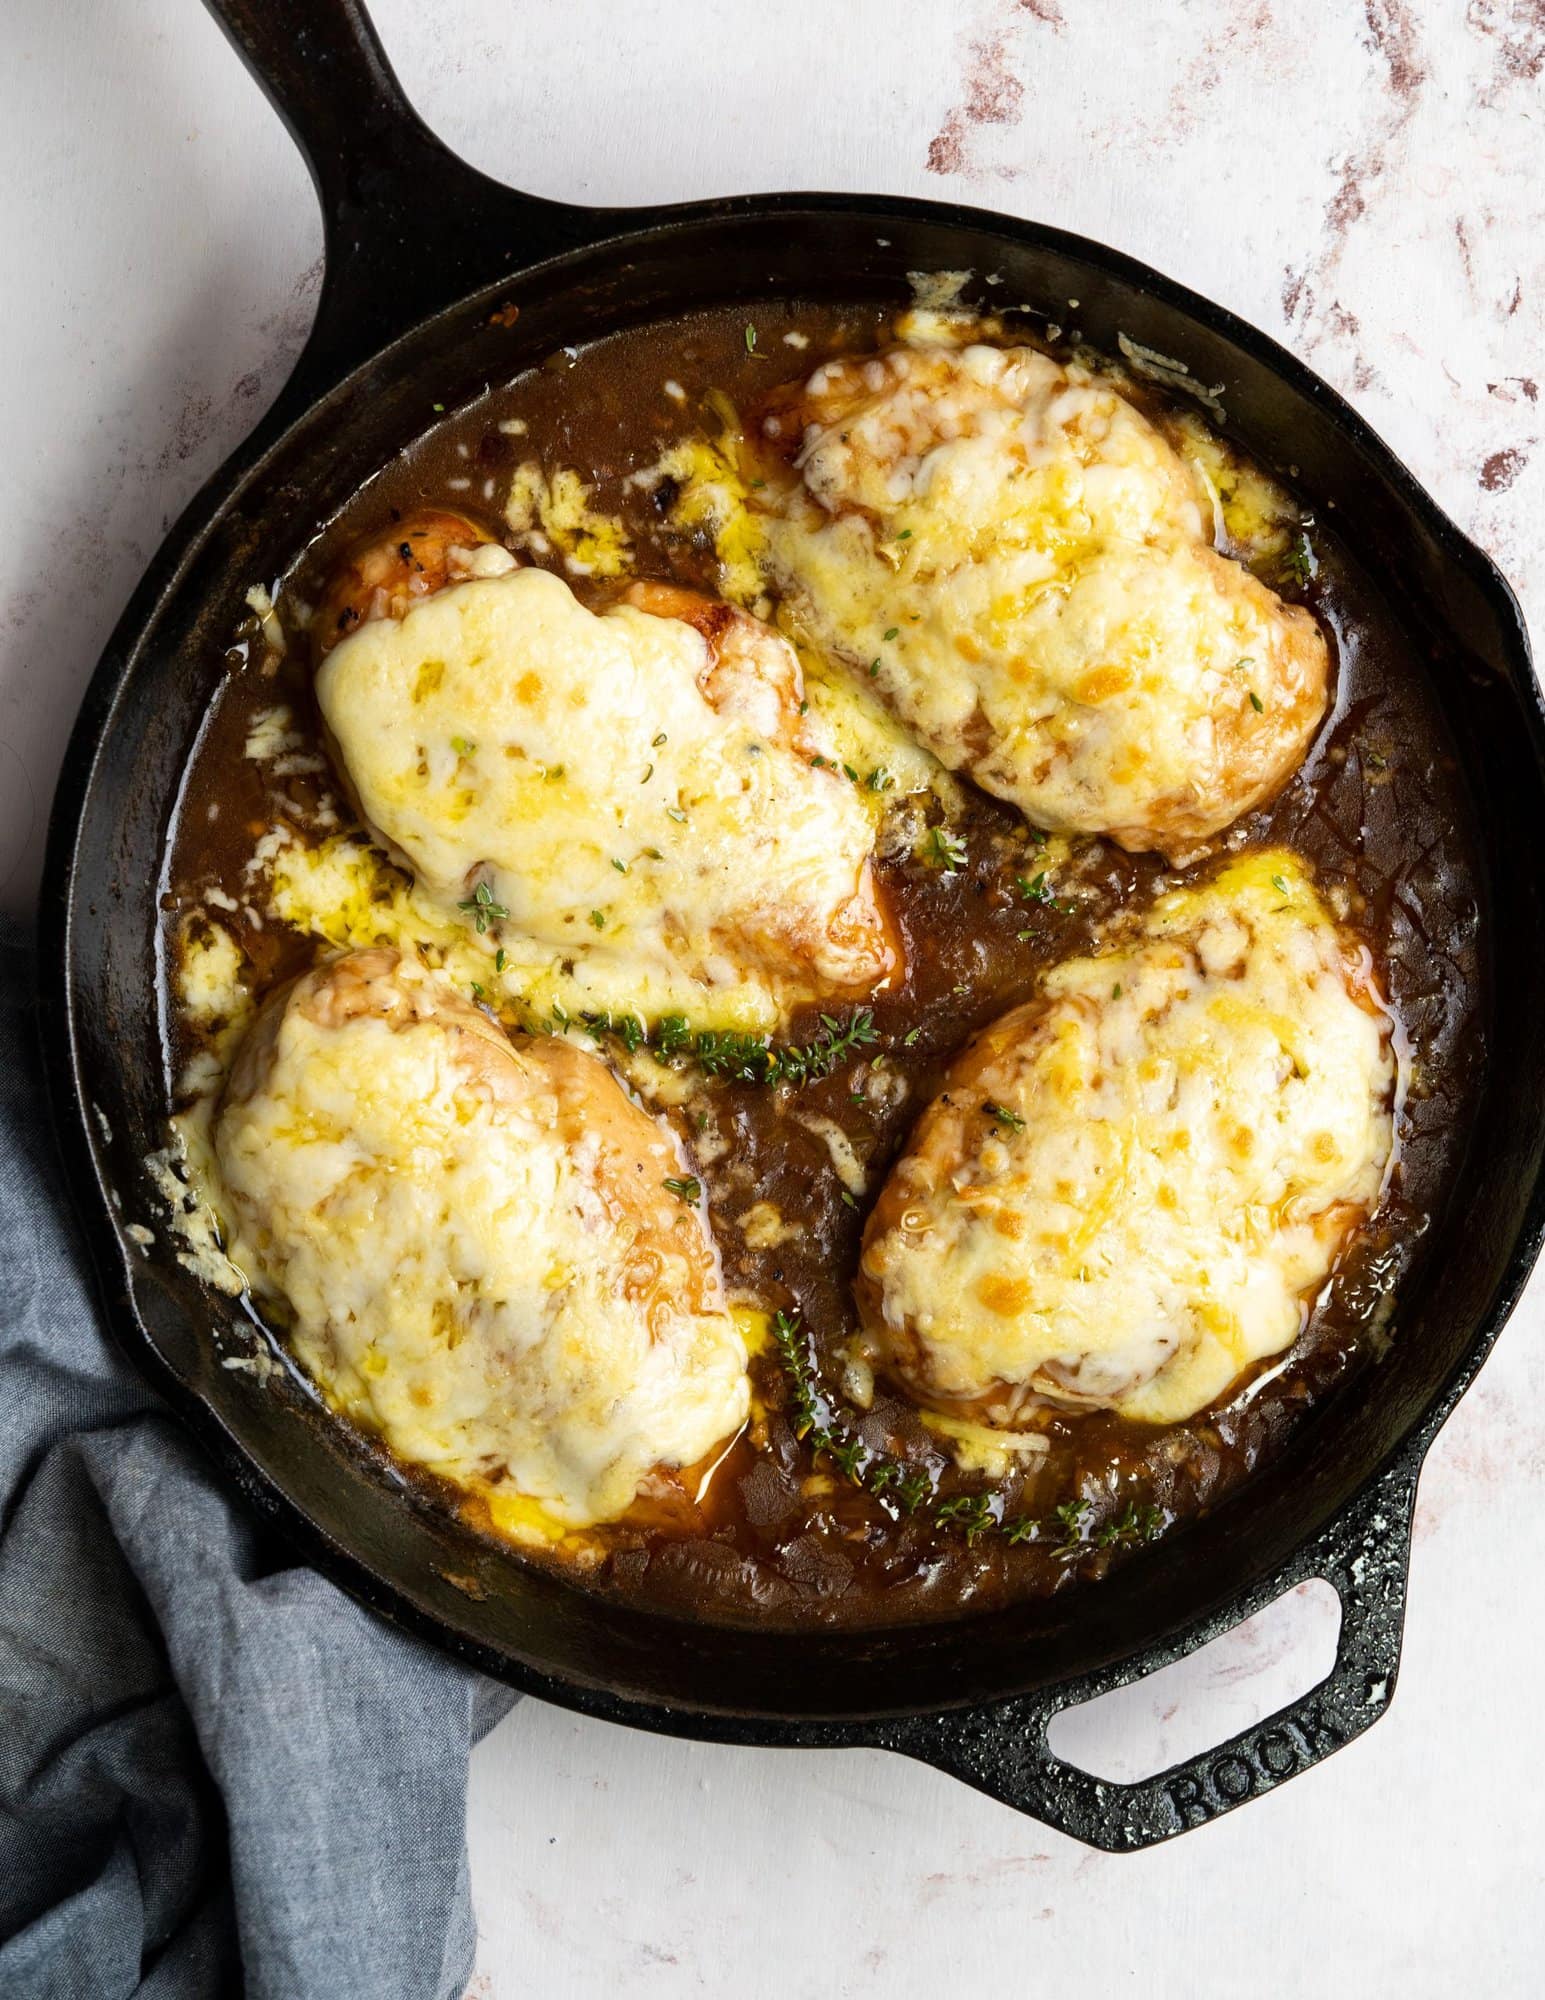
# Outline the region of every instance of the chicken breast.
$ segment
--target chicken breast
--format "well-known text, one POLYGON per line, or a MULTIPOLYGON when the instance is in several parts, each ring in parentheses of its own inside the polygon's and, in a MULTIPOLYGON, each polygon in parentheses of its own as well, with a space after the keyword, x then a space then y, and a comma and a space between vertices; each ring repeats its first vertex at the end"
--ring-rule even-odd
POLYGON ((440 906, 462 909, 492 950, 517 933, 590 970, 601 1005, 772 1028, 799 1002, 868 996, 899 971, 901 947, 871 872, 875 824, 805 705, 799 662, 786 640, 746 614, 672 586, 640 583, 599 614, 582 606, 564 581, 487 545, 448 553, 406 533, 385 564, 362 558, 326 607, 316 691, 333 747, 365 821, 440 906))
POLYGON ((1394 1146, 1395 1046, 1368 953, 1327 914, 1308 871, 1286 850, 1242 858, 1206 884, 1162 897, 1135 943, 1057 967, 1037 998, 1004 1016, 963 1054, 888 1179, 866 1228, 857 1293, 876 1362, 925 1405, 1005 1426, 1039 1403, 1112 1410, 1148 1422, 1182 1421, 1217 1398, 1250 1366, 1291 1346, 1305 1323, 1309 1302, 1379 1200, 1394 1146))
POLYGON ((920 345, 824 364, 792 401, 780 401, 764 420, 765 442, 791 456, 800 482, 767 522, 769 562, 810 643, 852 662, 935 755, 1052 832, 1109 835, 1130 849, 1186 854, 1276 791, 1303 757, 1326 707, 1330 657, 1317 623, 1213 548, 1213 503, 1200 476, 1109 379, 1023 347, 920 345))
POLYGON ((516 566, 510 553, 466 516, 442 510, 425 510, 395 525, 389 532, 356 546, 334 570, 309 627, 317 660, 360 626, 379 619, 401 620, 418 602, 454 583, 506 573, 516 566))
POLYGON ((233 1260, 260 1299, 280 1305, 292 1350, 337 1410, 377 1434, 394 1454, 480 1495, 500 1522, 570 1530, 616 1519, 654 1498, 734 1436, 748 1415, 747 1349, 724 1300, 717 1254, 690 1167, 675 1136, 629 1098, 603 1063, 561 1039, 513 1040, 439 976, 387 949, 342 956, 271 1000, 243 1043, 212 1124, 215 1197, 233 1260))

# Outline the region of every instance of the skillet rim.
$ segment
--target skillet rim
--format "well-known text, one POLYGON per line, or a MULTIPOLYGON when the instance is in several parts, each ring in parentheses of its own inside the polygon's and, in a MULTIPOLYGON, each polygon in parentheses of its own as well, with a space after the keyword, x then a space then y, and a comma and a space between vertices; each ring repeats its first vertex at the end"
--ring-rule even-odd
MULTIPOLYGON (((246 488, 357 379, 450 315, 567 260, 669 239, 671 234, 712 224, 823 219, 912 220, 1073 257, 1136 294, 1146 292, 1199 327, 1227 339, 1323 412, 1383 482, 1426 524, 1446 561, 1462 565, 1496 616, 1509 681, 1527 713, 1536 778, 1545 790, 1545 701, 1532 670, 1528 633, 1515 595, 1496 565, 1451 519, 1369 424, 1303 362, 1245 321, 1121 252, 1056 228, 961 205, 901 197, 789 193, 682 204, 641 223, 635 210, 565 210, 590 225, 586 238, 471 287, 368 354, 319 390, 309 379, 328 302, 294 373, 266 417, 189 501, 138 584, 86 688, 63 764, 50 822, 39 916, 45 1069, 71 1193, 114 1335, 211 1452, 227 1478, 318 1567, 375 1609, 502 1680, 569 1707, 607 1719, 713 1740, 816 1744, 878 1741, 873 1719, 729 1710, 622 1695, 579 1679, 554 1676, 459 1632, 330 1535, 256 1465, 204 1395, 172 1371, 133 1301, 128 1251, 115 1220, 88 1115, 75 1014, 73 936, 82 890, 78 848, 98 769, 127 681, 199 549, 246 488)), ((1545 1170, 1542 1165, 1494 1292, 1453 1368, 1361 1488, 1295 1546, 1295 1559, 1314 1552, 1371 1488, 1415 1468, 1478 1371, 1519 1298, 1545 1237, 1545 1170)), ((1182 1617, 1123 1660, 1123 1679, 1146 1673, 1239 1621, 1238 1591, 1199 1616, 1182 1617)), ((934 1718, 940 1704, 886 1712, 901 1720, 934 1718)), ((503 200, 530 208, 529 199, 488 183, 503 200)))

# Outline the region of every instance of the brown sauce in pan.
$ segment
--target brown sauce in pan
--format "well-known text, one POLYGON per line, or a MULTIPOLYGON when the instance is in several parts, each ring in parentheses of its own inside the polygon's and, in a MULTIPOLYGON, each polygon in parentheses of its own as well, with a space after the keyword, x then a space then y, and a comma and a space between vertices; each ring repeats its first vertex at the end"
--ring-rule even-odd
MULTIPOLYGON (((1400 1165, 1385 1203, 1324 1291, 1298 1344, 1193 1421, 1159 1429, 1096 1413, 1046 1419, 1047 1452, 998 1481, 962 1473, 909 1407, 879 1391, 867 1414, 844 1404, 839 1351, 855 1327, 850 1291, 865 1210, 948 1064, 971 1034, 1028 994, 1049 964, 1086 949, 1102 921, 1181 879, 1154 856, 1134 858, 1100 841, 1081 842, 1052 887, 1077 886, 1077 907, 1028 906, 1014 886, 1037 852, 1018 816, 965 785, 967 865, 950 875, 905 852, 878 865, 909 942, 907 982, 873 1005, 877 1039, 828 1079, 789 1091, 715 1081, 674 1112, 690 1139, 714 1131, 701 1163, 729 1283, 773 1307, 797 1308, 822 1421, 901 1458, 925 1497, 910 1514, 890 1490, 874 1494, 796 1436, 786 1360, 771 1346, 752 1361, 759 1414, 714 1481, 701 1533, 686 1538, 615 1527, 589 1536, 586 1585, 703 1618, 859 1625, 949 1616, 1096 1577, 1134 1541, 1215 1508, 1349 1372, 1401 1336, 1391 1298, 1440 1207, 1463 1145, 1480 1066, 1478 904, 1470 805, 1417 651, 1377 589, 1320 521, 1313 532, 1319 571, 1301 592, 1335 638, 1336 703, 1308 760, 1275 802, 1226 835, 1228 846, 1288 843, 1315 865, 1325 890, 1343 889, 1411 1043, 1413 1085, 1400 1124, 1400 1165), (816 1121, 839 1125, 864 1164, 869 1194, 853 1203, 816 1121), (771 1248, 747 1243, 740 1220, 761 1200, 801 1233, 771 1248), (857 1088, 875 1055, 909 1084, 901 1101, 857 1088), (1000 1522, 1035 1518, 1042 1526, 1012 1541, 1000 1522)), ((718 573, 710 540, 671 525, 670 493, 625 483, 694 426, 715 435, 710 390, 747 409, 833 352, 872 349, 886 325, 878 311, 759 310, 755 354, 747 351, 744 315, 727 313, 619 336, 498 388, 472 408, 440 417, 298 561, 277 603, 314 602, 344 549, 425 505, 466 512, 498 533, 510 472, 519 458, 579 469, 595 507, 623 518, 635 548, 632 570, 715 591, 718 573)), ((216 886, 241 905, 253 844, 278 817, 306 829, 324 796, 347 818, 330 773, 304 769, 283 778, 243 754, 253 717, 283 699, 308 750, 321 754, 301 636, 280 661, 238 644, 191 773, 169 868, 168 932, 216 886)), ((222 909, 258 997, 322 955, 315 939, 222 909)), ((174 1023, 174 1072, 197 1039, 174 1023)), ((814 1016, 792 1022, 786 1040, 809 1039, 814 1016)))

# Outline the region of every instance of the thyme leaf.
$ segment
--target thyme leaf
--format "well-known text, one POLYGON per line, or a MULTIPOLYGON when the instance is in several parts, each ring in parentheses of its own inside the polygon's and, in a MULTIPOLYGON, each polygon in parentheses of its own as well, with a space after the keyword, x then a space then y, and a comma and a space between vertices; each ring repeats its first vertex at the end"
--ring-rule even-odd
POLYGON ((1093 1538, 1097 1547, 1108 1550, 1123 1546, 1135 1546, 1153 1538, 1163 1525, 1162 1511, 1150 1504, 1140 1508, 1130 1498, 1121 1513, 1110 1517, 1097 1529, 1093 1538))
POLYGON ((507 920, 510 914, 507 907, 495 901, 487 882, 479 882, 472 897, 458 902, 458 908, 472 917, 478 935, 486 934, 489 923, 507 920))
POLYGON ((1282 560, 1284 577, 1301 587, 1311 582, 1319 566, 1307 532, 1301 525, 1291 539, 1282 560))
POLYGON ((939 1503, 934 1510, 933 1519, 940 1525, 957 1524, 964 1532, 968 1546, 996 1524, 989 1495, 984 1492, 966 1495, 956 1495, 939 1503))
POLYGON ((930 830, 929 845, 930 857, 947 876, 957 873, 965 866, 968 856, 966 841, 942 826, 935 826, 930 830))
POLYGON ((1085 1530, 1092 1503, 1082 1495, 1057 1505, 1050 1519, 1028 1514, 1007 1515, 1000 1490, 993 1488, 938 1497, 930 1471, 867 1444, 857 1430, 843 1419, 820 1387, 800 1308, 774 1313, 772 1332, 787 1389, 787 1414, 792 1430, 816 1457, 824 1453, 844 1478, 900 1514, 915 1515, 932 1502, 928 1515, 933 1526, 962 1533, 969 1548, 985 1535, 1000 1535, 1010 1545, 1047 1542, 1061 1561, 1073 1561, 1090 1552, 1134 1547, 1157 1538, 1166 1524, 1162 1508, 1130 1499, 1091 1534, 1085 1530))
POLYGON ((774 1043, 769 1038, 742 1031, 693 1029, 683 1015, 666 1015, 650 1031, 637 1015, 587 1012, 580 1017, 585 1028, 596 1038, 620 1041, 630 1054, 645 1047, 663 1063, 693 1062, 708 1075, 733 1082, 761 1085, 785 1084, 798 1086, 825 1079, 858 1050, 871 1046, 878 1040, 872 1009, 859 1009, 845 1021, 830 1015, 820 1015, 820 1033, 804 1045, 774 1043))
MULTIPOLYGON (((1032 876, 1015 873, 1015 883, 1018 891, 1025 899, 1054 911, 1069 913, 1076 909, 1076 903, 1069 900, 1059 900, 1047 879, 1047 871, 1042 869, 1032 876)), ((1022 937, 1033 933, 1022 933, 1022 937)))

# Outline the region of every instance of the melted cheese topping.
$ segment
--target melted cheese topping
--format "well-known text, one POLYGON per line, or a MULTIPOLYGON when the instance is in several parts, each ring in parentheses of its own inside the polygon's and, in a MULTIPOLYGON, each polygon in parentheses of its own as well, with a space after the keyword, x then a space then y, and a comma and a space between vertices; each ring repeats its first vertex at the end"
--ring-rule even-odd
MULTIPOLYGON (((732 409, 724 432, 717 440, 695 437, 680 441, 635 479, 651 491, 668 478, 678 491, 669 511, 672 523, 685 532, 713 537, 720 588, 726 599, 761 618, 771 611, 766 592, 767 517, 750 505, 754 493, 743 465, 748 450, 732 409)), ((843 663, 814 648, 799 648, 799 658, 810 707, 835 746, 840 764, 859 773, 863 800, 879 818, 888 799, 933 789, 951 803, 958 797, 958 787, 933 754, 901 725, 875 691, 868 675, 852 675, 843 663)), ((787 635, 798 645, 800 637, 797 620, 787 621, 787 635)))
POLYGON ((763 428, 781 448, 797 439, 801 482, 765 527, 770 564, 806 640, 873 673, 873 686, 939 757, 1053 832, 1111 834, 1125 846, 1184 852, 1274 791, 1303 754, 1326 707, 1328 649, 1310 613, 1289 605, 1211 545, 1222 523, 1205 469, 1181 456, 1109 379, 1078 363, 1062 366, 1036 351, 974 344, 901 347, 869 361, 834 360, 815 373, 798 401, 769 415, 763 428))
POLYGON ((800 999, 869 992, 894 970, 894 951, 869 875, 874 823, 814 718, 800 715, 801 673, 792 649, 768 628, 719 606, 730 626, 715 647, 679 615, 654 615, 627 603, 593 615, 557 577, 532 568, 455 585, 419 602, 402 618, 369 621, 335 647, 317 673, 319 702, 367 821, 415 872, 419 892, 448 913, 482 900, 488 956, 517 936, 584 966, 591 1005, 773 1028, 800 999))
POLYGON ((1041 997, 1005 1017, 964 1054, 883 1191, 866 1233, 858 1294, 881 1359, 921 1400, 1006 1425, 1035 1402, 1108 1407, 1146 1422, 1180 1422, 1218 1397, 1249 1365, 1290 1346, 1343 1245, 1376 1206, 1391 1157, 1396 1061, 1366 952, 1336 927, 1297 858, 1280 849, 1240 860, 1208 884, 1161 898, 1136 944, 1066 963, 1047 977, 1041 997))
POLYGON ((539 556, 559 551, 568 571, 573 575, 615 577, 628 573, 633 551, 621 521, 590 507, 591 489, 572 468, 558 468, 550 477, 536 461, 526 461, 515 470, 506 504, 505 519, 517 546, 539 556))
POLYGON ((245 1043, 213 1125, 213 1201, 226 1226, 230 1256, 259 1294, 283 1300, 293 1350, 337 1410, 379 1434, 392 1452, 477 1494, 504 1532, 574 1529, 619 1517, 669 1469, 692 1466, 738 1431, 749 1409, 745 1343, 727 1307, 705 1214, 663 1185, 691 1172, 673 1135, 626 1097, 602 1063, 561 1041, 514 1043, 433 973, 380 949, 334 960, 269 1008, 245 1043))
POLYGON ((242 952, 229 931, 200 911, 185 916, 179 925, 179 948, 176 965, 175 988, 181 1010, 192 1023, 207 1030, 247 1013, 251 1004, 240 978, 245 963, 242 952))

